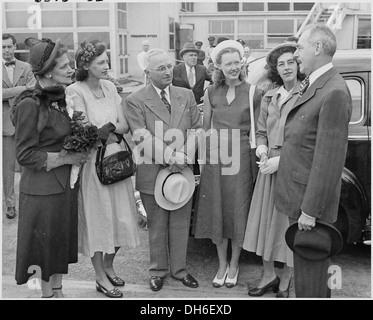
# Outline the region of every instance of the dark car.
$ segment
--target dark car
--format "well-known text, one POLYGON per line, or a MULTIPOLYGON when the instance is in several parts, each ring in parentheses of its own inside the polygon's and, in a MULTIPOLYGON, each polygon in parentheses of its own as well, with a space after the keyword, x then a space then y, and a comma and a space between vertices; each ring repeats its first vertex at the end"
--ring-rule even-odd
MULTIPOLYGON (((371 106, 371 49, 359 49, 357 50, 338 50, 333 59, 333 64, 346 81, 351 93, 353 105, 352 115, 349 127, 349 140, 346 161, 342 176, 342 186, 338 218, 335 226, 341 231, 346 243, 356 243, 363 242, 370 245, 371 199, 371 106)), ((262 89, 266 90, 270 84, 264 75, 265 58, 263 57, 255 60, 249 64, 248 82, 256 84, 262 89)))

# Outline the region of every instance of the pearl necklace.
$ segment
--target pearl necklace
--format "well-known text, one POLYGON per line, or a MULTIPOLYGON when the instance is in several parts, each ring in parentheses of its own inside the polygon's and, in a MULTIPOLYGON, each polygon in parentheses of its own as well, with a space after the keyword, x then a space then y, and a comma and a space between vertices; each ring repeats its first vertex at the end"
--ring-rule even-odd
POLYGON ((94 96, 95 97, 99 99, 103 97, 103 91, 100 85, 98 86, 99 90, 99 94, 98 95, 89 87, 90 90, 94 96))

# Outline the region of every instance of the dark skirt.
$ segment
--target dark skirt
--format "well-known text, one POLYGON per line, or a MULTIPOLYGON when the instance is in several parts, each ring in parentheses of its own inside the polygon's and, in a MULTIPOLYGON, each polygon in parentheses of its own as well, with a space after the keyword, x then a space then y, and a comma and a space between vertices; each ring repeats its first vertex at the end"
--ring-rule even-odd
POLYGON ((20 193, 19 206, 19 216, 17 242, 16 273, 15 279, 19 285, 26 283, 35 271, 37 273, 33 276, 48 282, 51 275, 56 274, 68 274, 68 264, 78 262, 78 254, 77 241, 78 236, 77 227, 78 227, 77 186, 73 189, 70 189, 69 178, 64 193, 52 195, 29 195, 24 193, 20 193))

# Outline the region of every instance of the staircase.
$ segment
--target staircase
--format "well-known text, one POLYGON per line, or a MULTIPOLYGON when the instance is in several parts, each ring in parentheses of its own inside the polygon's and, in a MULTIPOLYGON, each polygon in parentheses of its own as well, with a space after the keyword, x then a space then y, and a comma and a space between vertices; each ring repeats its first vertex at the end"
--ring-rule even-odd
POLYGON ((295 35, 298 37, 301 35, 307 25, 312 24, 317 24, 319 23, 327 25, 335 34, 338 30, 342 28, 342 23, 347 14, 351 12, 351 9, 348 9, 348 4, 344 3, 338 3, 334 4, 330 3, 315 3, 305 20, 295 35))

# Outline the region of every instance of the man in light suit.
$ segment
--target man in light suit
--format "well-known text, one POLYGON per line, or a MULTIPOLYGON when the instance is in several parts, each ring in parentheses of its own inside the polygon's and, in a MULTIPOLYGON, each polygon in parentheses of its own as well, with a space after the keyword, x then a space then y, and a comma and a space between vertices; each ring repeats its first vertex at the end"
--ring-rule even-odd
MULTIPOLYGON (((318 221, 334 223, 337 218, 341 186, 341 177, 347 151, 348 137, 348 127, 352 109, 352 103, 349 90, 342 77, 333 66, 332 59, 336 49, 336 39, 332 31, 326 26, 315 25, 310 27, 301 35, 294 56, 300 64, 300 72, 307 76, 303 82, 305 90, 288 114, 285 130, 284 144, 282 148, 275 192, 275 205, 279 212, 288 215, 291 223, 297 223, 299 230, 310 232, 318 221)), ((330 297, 331 293, 327 285, 328 277, 329 258, 321 261, 313 261, 305 260, 294 252, 294 265, 295 291, 297 297, 316 297, 323 298, 330 297)))
POLYGON ((16 46, 16 40, 14 36, 10 34, 2 34, 2 53, 3 57, 2 76, 2 95, 3 109, 2 113, 3 129, 3 192, 7 208, 6 217, 12 219, 16 217, 15 204, 14 178, 15 172, 15 129, 10 118, 10 110, 14 103, 16 96, 28 89, 34 87, 36 82, 30 65, 14 58, 14 53, 16 46))
POLYGON ((174 86, 183 87, 192 90, 194 94, 197 104, 202 103, 202 98, 204 95, 204 85, 205 81, 211 82, 211 77, 208 73, 206 68, 202 65, 197 65, 198 54, 200 50, 196 48, 193 43, 186 43, 183 48, 180 52, 180 56, 184 62, 178 65, 174 68, 173 75, 173 79, 172 83, 174 86))
POLYGON ((199 111, 192 92, 186 89, 172 86, 173 68, 170 57, 161 49, 153 49, 148 52, 145 61, 145 72, 151 83, 126 98, 125 112, 133 138, 137 145, 142 144, 144 157, 150 161, 138 165, 136 176, 136 188, 140 193, 148 218, 150 261, 150 288, 154 291, 160 290, 163 285, 163 279, 168 272, 168 257, 169 255, 171 276, 189 287, 196 288, 199 284, 188 272, 186 268, 186 258, 190 221, 192 199, 179 209, 172 211, 165 210, 159 206, 155 200, 154 193, 156 179, 160 170, 167 167, 173 172, 178 172, 187 166, 188 155, 194 155, 196 144, 192 139, 196 139, 190 129, 201 129, 202 125, 199 111), (170 145, 171 141, 165 141, 163 135, 171 129, 182 133, 182 139, 170 145))

